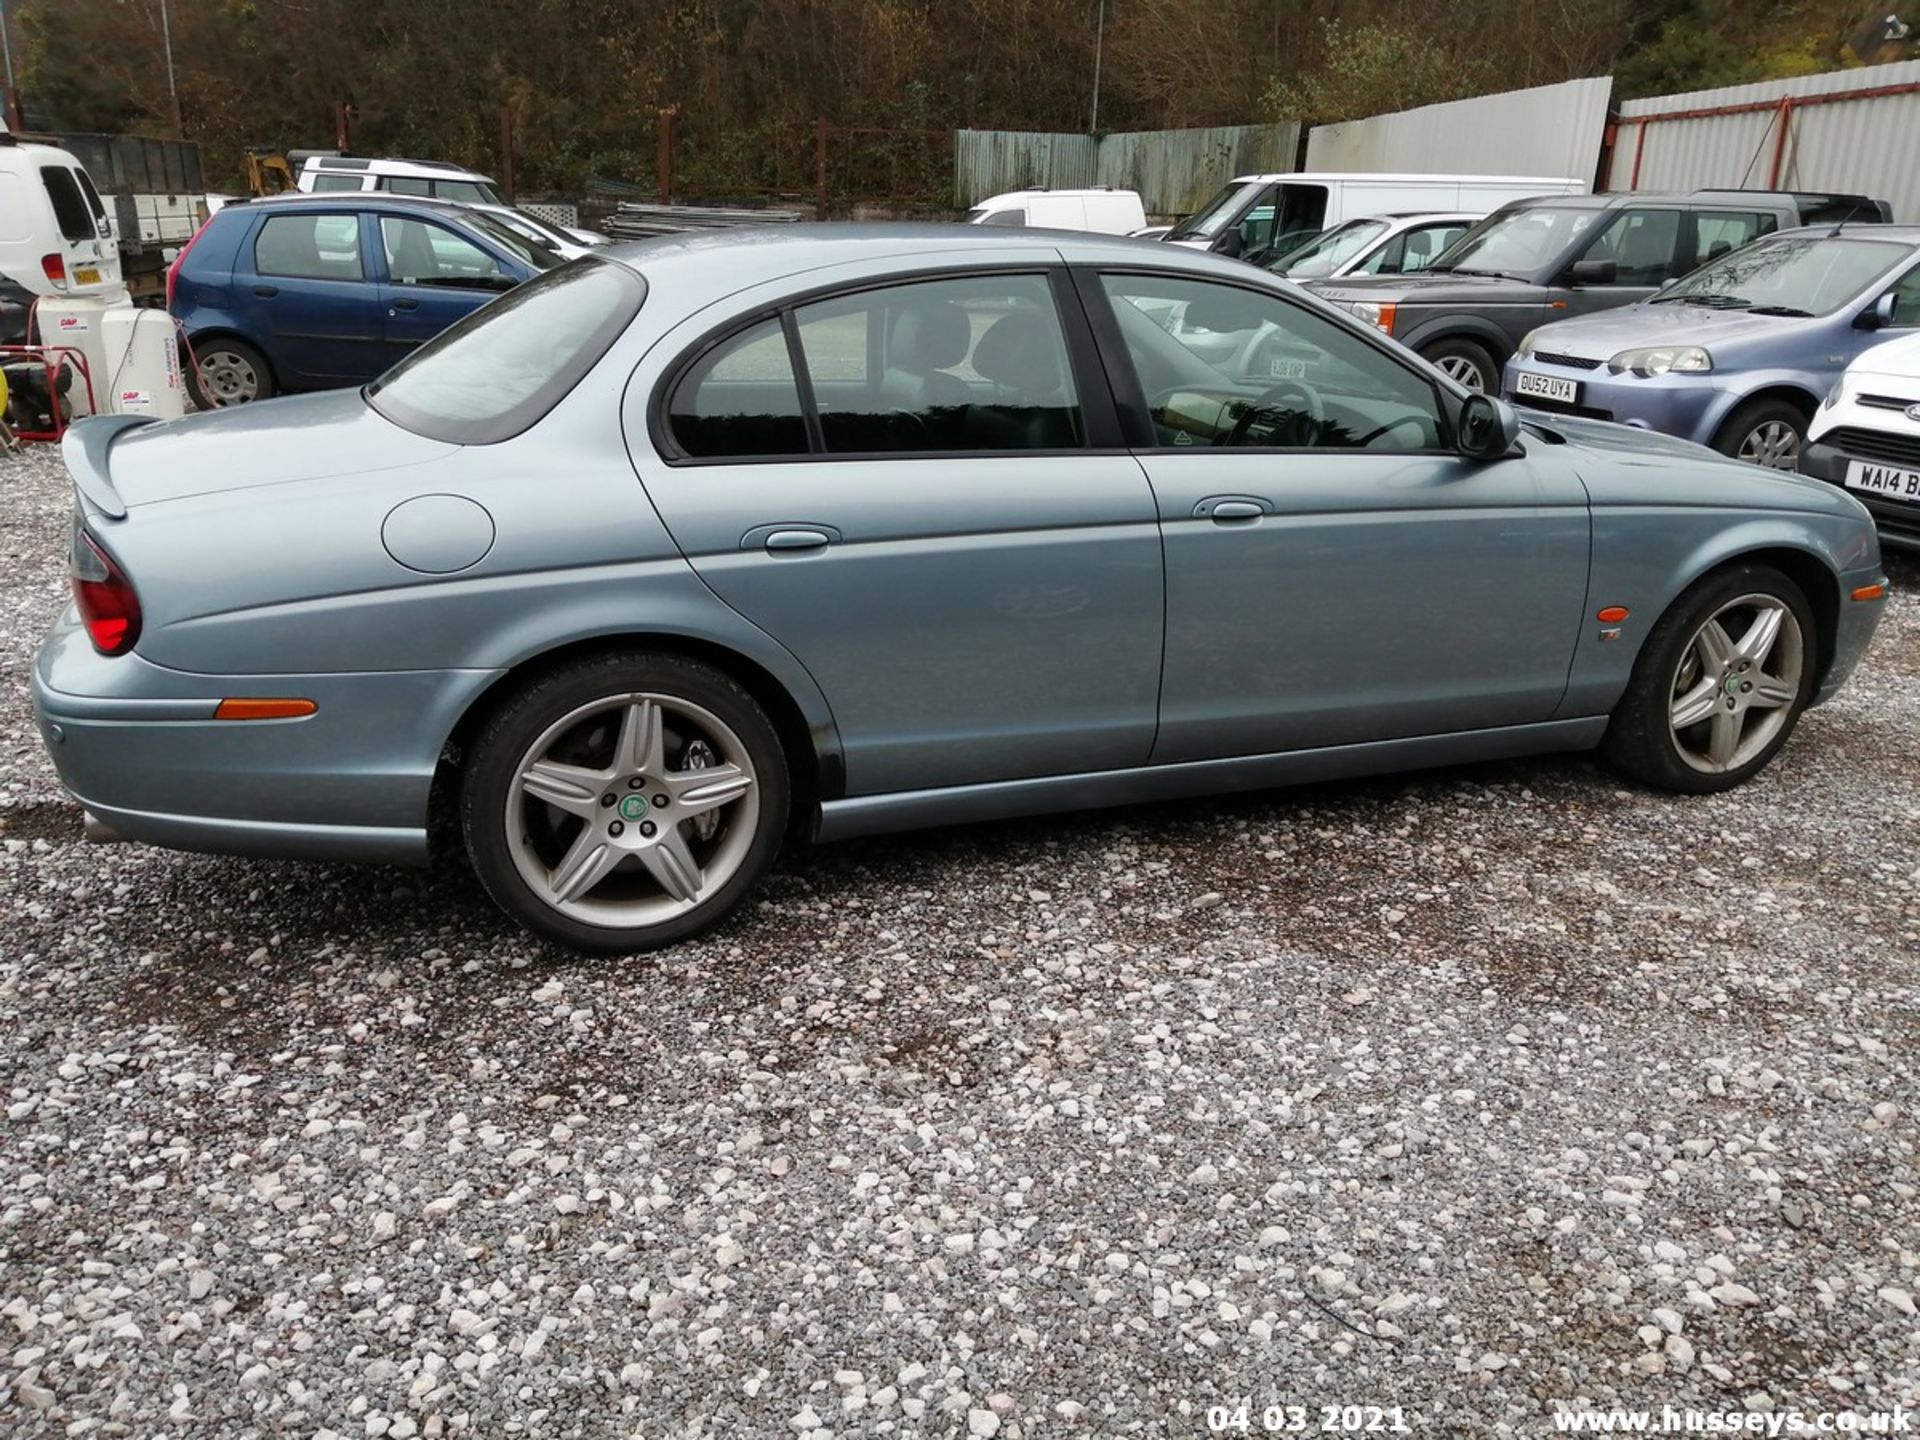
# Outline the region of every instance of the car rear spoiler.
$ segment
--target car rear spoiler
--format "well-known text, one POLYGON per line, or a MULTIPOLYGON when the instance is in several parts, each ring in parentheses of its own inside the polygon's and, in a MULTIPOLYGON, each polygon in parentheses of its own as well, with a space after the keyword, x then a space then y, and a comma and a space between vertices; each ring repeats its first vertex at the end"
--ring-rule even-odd
POLYGON ((114 439, 127 431, 156 422, 157 417, 130 415, 101 415, 84 417, 69 426, 62 441, 62 457, 77 492, 91 505, 110 518, 121 519, 127 515, 126 504, 113 485, 108 470, 109 451, 114 439))

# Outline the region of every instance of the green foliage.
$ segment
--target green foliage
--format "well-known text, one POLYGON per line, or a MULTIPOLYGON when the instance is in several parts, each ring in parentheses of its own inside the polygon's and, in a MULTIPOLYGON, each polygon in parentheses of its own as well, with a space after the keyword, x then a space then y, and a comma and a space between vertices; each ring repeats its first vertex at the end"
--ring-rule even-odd
POLYGON ((1322 21, 1323 59, 1318 67, 1274 82, 1264 98, 1272 118, 1310 123, 1331 123, 1402 110, 1476 94, 1497 87, 1492 67, 1486 59, 1455 54, 1436 35, 1386 23, 1362 24, 1349 29, 1338 18, 1322 21))

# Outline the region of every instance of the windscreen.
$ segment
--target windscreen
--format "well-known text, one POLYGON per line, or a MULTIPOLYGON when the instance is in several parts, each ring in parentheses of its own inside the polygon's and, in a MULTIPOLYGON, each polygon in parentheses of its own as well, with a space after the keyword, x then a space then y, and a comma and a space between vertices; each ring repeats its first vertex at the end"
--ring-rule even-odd
POLYGON ((564 263, 562 257, 545 244, 519 232, 494 216, 481 212, 471 212, 464 217, 490 239, 537 270, 543 271, 553 269, 564 263))
POLYGON ((1816 315, 1828 313, 1854 299, 1911 252, 1907 245, 1851 237, 1799 236, 1763 240, 1713 261, 1691 273, 1657 298, 1662 303, 1684 303, 1712 308, 1739 309, 1785 314, 1816 315))
POLYGON ((1475 226, 1429 267, 1426 273, 1480 273, 1527 277, 1556 261, 1572 242, 1602 221, 1610 212, 1596 207, 1534 206, 1498 211, 1475 226))
POLYGON ((1275 272, 1297 278, 1323 277, 1331 274, 1342 265, 1363 251, 1388 230, 1387 222, 1373 219, 1362 219, 1347 222, 1283 254, 1267 266, 1275 272))
POLYGON ((1250 194, 1258 188, 1257 182, 1228 184, 1198 211, 1174 225, 1165 238, 1172 240, 1192 238, 1211 239, 1220 233, 1235 216, 1250 194))
POLYGON ((454 444, 493 444, 523 432, 548 412, 592 369, 638 312, 646 291, 637 273, 616 262, 583 258, 536 278, 482 307, 412 353, 368 386, 364 394, 379 414, 411 431, 454 444))

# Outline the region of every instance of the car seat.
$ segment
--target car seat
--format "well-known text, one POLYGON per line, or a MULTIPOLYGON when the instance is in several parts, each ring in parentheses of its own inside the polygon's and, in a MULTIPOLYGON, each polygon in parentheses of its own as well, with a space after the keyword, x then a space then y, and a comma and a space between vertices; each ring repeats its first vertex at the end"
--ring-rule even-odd
POLYGON ((1046 449, 1074 447, 1079 441, 1059 340, 1052 326, 1036 311, 1011 312, 997 320, 984 334, 974 352, 973 368, 996 388, 990 407, 975 407, 977 434, 970 437, 972 444, 994 449, 1046 449))
POLYGON ((911 304, 894 315, 889 330, 886 367, 880 382, 880 397, 887 406, 934 421, 936 412, 946 412, 942 418, 951 424, 973 399, 971 387, 946 369, 965 361, 971 342, 971 323, 967 312, 951 301, 924 301, 911 304))

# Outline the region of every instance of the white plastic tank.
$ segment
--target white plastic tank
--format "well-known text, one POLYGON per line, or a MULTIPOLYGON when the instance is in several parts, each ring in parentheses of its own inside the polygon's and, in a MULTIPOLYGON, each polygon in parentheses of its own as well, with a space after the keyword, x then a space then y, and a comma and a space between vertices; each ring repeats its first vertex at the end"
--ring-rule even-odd
POLYGON ((185 414, 185 394, 174 325, 167 311, 124 304, 106 310, 101 321, 105 367, 96 373, 95 389, 104 413, 136 414, 169 420, 185 414))
MULTIPOLYGON (((105 386, 108 367, 108 355, 103 320, 114 306, 126 307, 128 303, 123 293, 112 299, 50 295, 40 297, 34 307, 31 331, 33 342, 47 346, 70 347, 85 356, 86 372, 91 375, 93 403, 89 405, 89 389, 78 366, 73 366, 67 396, 73 416, 111 412, 105 386)), ((71 365, 71 357, 62 354, 59 358, 71 365)))

